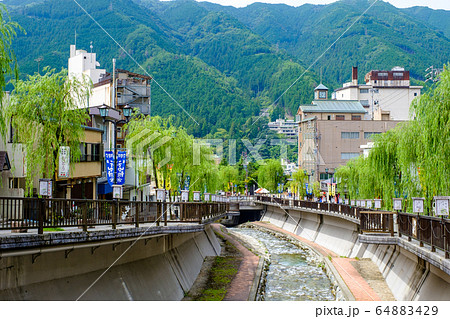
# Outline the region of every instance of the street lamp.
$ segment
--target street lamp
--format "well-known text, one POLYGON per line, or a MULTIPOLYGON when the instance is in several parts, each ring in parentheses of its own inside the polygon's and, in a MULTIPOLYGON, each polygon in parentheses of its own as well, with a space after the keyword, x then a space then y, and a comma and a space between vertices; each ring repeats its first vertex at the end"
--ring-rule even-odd
MULTIPOLYGON (((109 122, 114 125, 114 150, 113 154, 114 160, 114 171, 117 169, 117 151, 116 147, 117 135, 117 124, 124 124, 128 122, 132 112, 132 108, 127 104, 123 109, 123 114, 126 120, 113 120, 109 118, 109 111, 111 108, 106 105, 102 105, 104 106, 99 107, 99 113, 102 118, 104 123, 109 122)), ((115 198, 122 198, 122 192, 117 190, 113 192, 115 198)), ((114 172, 114 179, 113 188, 118 188, 117 183, 117 174, 114 172)), ((122 189, 121 185, 119 189, 122 189)))

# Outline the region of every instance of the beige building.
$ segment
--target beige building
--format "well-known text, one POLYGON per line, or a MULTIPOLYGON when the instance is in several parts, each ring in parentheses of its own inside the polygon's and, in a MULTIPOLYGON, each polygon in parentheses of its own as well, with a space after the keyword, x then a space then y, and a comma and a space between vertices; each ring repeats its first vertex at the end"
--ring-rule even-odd
POLYGON ((315 89, 315 98, 322 97, 315 100, 309 105, 300 105, 297 115, 299 122, 299 145, 298 162, 299 168, 306 170, 311 182, 330 178, 338 166, 346 164, 348 160, 360 156, 363 151, 360 146, 372 141, 372 135, 383 133, 397 125, 399 121, 383 120, 364 120, 367 111, 359 101, 327 100, 327 93, 320 93, 328 90, 325 86, 321 85, 315 89))
POLYGON ((333 94, 333 99, 340 100, 356 100, 360 102, 367 112, 365 118, 368 120, 409 120, 409 108, 414 98, 420 96, 421 92, 422 86, 411 86, 409 72, 400 67, 396 67, 389 71, 372 70, 365 75, 365 84, 358 84, 358 71, 356 67, 352 68, 352 82, 345 83, 342 88, 337 89, 333 94))

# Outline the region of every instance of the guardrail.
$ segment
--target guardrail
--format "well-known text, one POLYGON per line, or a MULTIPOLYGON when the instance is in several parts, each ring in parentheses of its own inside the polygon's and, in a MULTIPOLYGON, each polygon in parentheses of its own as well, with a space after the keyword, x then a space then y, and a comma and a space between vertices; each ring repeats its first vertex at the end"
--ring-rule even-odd
POLYGON ((398 213, 399 236, 406 235, 409 241, 413 238, 419 241, 420 246, 423 247, 424 243, 425 243, 431 246, 431 250, 433 253, 437 247, 445 251, 445 258, 450 258, 450 220, 441 218, 405 213, 398 213))
POLYGON ((361 232, 371 232, 384 233, 388 233, 392 236, 394 236, 394 218, 395 212, 373 211, 360 211, 360 228, 361 232))
POLYGON ((398 214, 397 222, 399 236, 406 235, 410 241, 413 238, 419 241, 420 246, 427 244, 431 246, 432 253, 438 248, 443 250, 445 254, 445 258, 450 258, 450 219, 446 219, 428 216, 411 214, 402 212, 396 213, 376 210, 340 204, 326 203, 287 199, 268 196, 256 196, 256 200, 265 203, 275 203, 281 206, 295 207, 319 211, 325 211, 358 219, 361 233, 384 233, 394 236, 394 215, 398 214))
POLYGON ((86 231, 90 227, 104 225, 111 225, 114 230, 119 224, 133 224, 138 228, 140 223, 154 222, 158 226, 162 223, 184 222, 201 223, 209 219, 219 216, 228 210, 229 203, 155 202, 133 201, 57 199, 19 198, 0 198, 0 230, 12 230, 16 232, 22 232, 31 229, 38 229, 39 234, 43 233, 44 228, 79 227, 86 231))
POLYGON ((266 196, 258 195, 260 196, 256 196, 256 200, 262 202, 275 203, 279 205, 292 207, 297 208, 303 208, 307 209, 325 211, 347 216, 358 219, 360 218, 360 211, 363 210, 371 211, 370 209, 366 209, 359 207, 353 207, 348 205, 320 202, 316 202, 300 200, 288 199, 266 196))

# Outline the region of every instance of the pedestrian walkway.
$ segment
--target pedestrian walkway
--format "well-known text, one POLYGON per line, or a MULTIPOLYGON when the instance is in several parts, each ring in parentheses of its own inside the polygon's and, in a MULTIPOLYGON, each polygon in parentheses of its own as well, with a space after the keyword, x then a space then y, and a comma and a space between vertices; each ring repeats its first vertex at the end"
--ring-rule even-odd
POLYGON ((263 222, 253 222, 255 225, 288 235, 311 247, 326 258, 331 258, 332 263, 355 298, 356 301, 380 301, 381 299, 377 293, 373 290, 365 279, 361 275, 358 271, 352 264, 356 259, 341 257, 337 255, 333 252, 311 241, 287 231, 272 224, 263 222))
POLYGON ((232 281, 223 301, 248 301, 252 286, 256 276, 260 257, 257 256, 244 247, 241 243, 226 232, 222 231, 224 227, 218 224, 212 224, 213 229, 238 249, 242 256, 242 261, 236 275, 232 281))

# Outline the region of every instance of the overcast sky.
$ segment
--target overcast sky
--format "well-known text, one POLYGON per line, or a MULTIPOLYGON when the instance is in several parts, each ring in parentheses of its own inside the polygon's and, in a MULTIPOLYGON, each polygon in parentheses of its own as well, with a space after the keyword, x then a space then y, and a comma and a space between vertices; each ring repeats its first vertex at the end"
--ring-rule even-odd
MULTIPOLYGON (((206 2, 210 2, 217 3, 223 5, 228 5, 238 7, 244 7, 250 4, 255 2, 274 3, 284 3, 293 6, 299 6, 305 3, 320 4, 325 4, 334 2, 337 0, 261 0, 257 1, 253 0, 209 0, 206 2)), ((416 6, 427 6, 434 9, 441 9, 450 10, 450 0, 383 0, 389 2, 395 6, 400 8, 416 6)))

